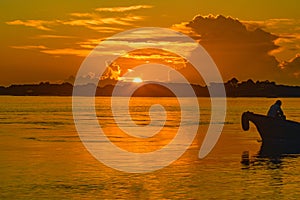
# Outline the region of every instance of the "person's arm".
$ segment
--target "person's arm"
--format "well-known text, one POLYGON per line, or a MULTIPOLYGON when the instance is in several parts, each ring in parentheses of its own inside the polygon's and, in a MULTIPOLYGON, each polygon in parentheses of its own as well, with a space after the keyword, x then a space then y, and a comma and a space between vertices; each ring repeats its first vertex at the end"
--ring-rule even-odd
POLYGON ((280 118, 285 120, 286 118, 286 117, 283 112, 280 106, 277 111, 277 113, 280 118))
POLYGON ((283 114, 283 112, 281 108, 279 107, 277 111, 278 114, 282 116, 283 114))

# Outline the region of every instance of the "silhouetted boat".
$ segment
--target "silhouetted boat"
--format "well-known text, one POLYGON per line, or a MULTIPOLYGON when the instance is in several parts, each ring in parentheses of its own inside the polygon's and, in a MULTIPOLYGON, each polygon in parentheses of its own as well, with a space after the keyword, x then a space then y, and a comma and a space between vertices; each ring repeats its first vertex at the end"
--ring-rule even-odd
POLYGON ((284 149, 288 148, 287 150, 291 149, 293 151, 300 151, 300 123, 294 121, 278 119, 259 114, 255 114, 251 112, 244 112, 242 115, 242 127, 245 131, 249 130, 249 121, 253 122, 257 129, 262 139, 262 141, 265 147, 268 147, 276 145, 276 148, 280 148, 284 149))

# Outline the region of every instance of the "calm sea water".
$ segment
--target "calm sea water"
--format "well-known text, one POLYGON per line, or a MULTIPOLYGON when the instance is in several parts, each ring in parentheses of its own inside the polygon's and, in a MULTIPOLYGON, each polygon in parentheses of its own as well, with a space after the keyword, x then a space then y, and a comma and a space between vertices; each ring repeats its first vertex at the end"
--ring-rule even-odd
MULTIPOLYGON (((249 110, 257 113, 266 114, 268 107, 276 100, 265 98, 227 98, 227 116, 222 134, 217 144, 211 153, 203 159, 198 159, 198 152, 210 120, 210 98, 199 98, 201 113, 201 122, 193 121, 193 115, 189 116, 192 123, 200 123, 197 136, 193 143, 183 156, 169 166, 157 171, 142 174, 126 173, 109 168, 94 158, 84 147, 75 129, 72 113, 71 97, 20 97, 0 96, 0 199, 126 199, 300 199, 300 157, 292 155, 278 159, 256 157, 261 145, 259 135, 252 124, 249 132, 241 131, 240 118, 242 112, 249 110), (240 163, 242 151, 249 151, 252 162, 248 167, 240 163)), ((158 103, 165 106, 168 114, 166 124, 161 134, 149 140, 132 140, 123 134, 114 122, 109 107, 111 99, 99 97, 96 101, 97 117, 105 133, 120 147, 135 152, 147 152, 156 150, 167 144, 173 137, 180 124, 178 117, 180 113, 180 108, 175 98, 133 98, 130 105, 131 115, 136 124, 147 125, 149 121, 148 109, 151 104, 158 103)), ((282 98, 284 111, 288 119, 300 121, 300 99, 288 98, 282 98)))

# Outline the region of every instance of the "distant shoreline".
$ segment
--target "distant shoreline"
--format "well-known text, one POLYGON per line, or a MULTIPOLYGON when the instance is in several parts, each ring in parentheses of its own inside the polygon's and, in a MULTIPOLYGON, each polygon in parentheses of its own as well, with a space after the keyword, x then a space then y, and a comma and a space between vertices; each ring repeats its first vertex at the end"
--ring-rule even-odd
MULTIPOLYGON (((129 87, 137 83, 125 83, 121 86, 107 85, 100 87, 93 84, 74 86, 70 83, 54 84, 47 82, 42 82, 38 84, 33 84, 13 85, 6 87, 0 85, 0 95, 13 96, 73 96, 73 88, 76 87, 76 96, 112 96, 112 93, 115 87, 121 87, 119 91, 124 91, 118 96, 131 96, 127 92, 129 87), (95 91, 95 94, 91 95, 89 91, 95 91)), ((300 86, 296 86, 278 85, 274 82, 264 81, 257 81, 255 82, 250 79, 247 81, 239 82, 234 78, 224 83, 227 97, 264 97, 269 98, 296 97, 300 97, 300 86)), ((174 93, 166 87, 170 86, 179 88, 180 93, 177 97, 187 97, 192 96, 186 93, 187 84, 179 83, 166 83, 160 84, 153 82, 149 83, 144 83, 131 95, 135 97, 175 97, 174 93)), ((209 87, 218 87, 221 83, 211 83, 210 86, 204 86, 192 84, 191 85, 197 97, 210 97, 209 92, 209 87)))
MULTIPOLYGON (((226 95, 226 98, 267 98, 271 99, 282 98, 300 98, 300 96, 279 96, 275 97, 259 96, 230 96, 226 95)), ((1 96, 20 97, 72 97, 73 95, 35 95, 14 95, 4 94, 0 94, 0 98, 1 96)), ((130 97, 148 98, 178 98, 175 96, 132 96, 130 97)), ((100 95, 90 96, 80 95, 80 97, 113 97, 111 96, 103 96, 105 95, 99 96, 100 95)), ((210 96, 197 96, 197 98, 213 98, 210 96)), ((188 98, 193 96, 177 96, 180 98, 188 98)), ((128 97, 126 96, 113 96, 122 98, 123 97, 128 97)), ((223 98, 221 97, 212 97, 215 98, 223 98)))

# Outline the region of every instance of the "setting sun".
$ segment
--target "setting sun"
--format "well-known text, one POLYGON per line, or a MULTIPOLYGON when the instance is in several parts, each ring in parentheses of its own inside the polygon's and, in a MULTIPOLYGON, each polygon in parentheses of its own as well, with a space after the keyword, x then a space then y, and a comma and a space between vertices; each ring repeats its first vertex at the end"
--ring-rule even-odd
POLYGON ((137 77, 133 79, 132 82, 136 83, 140 83, 144 81, 139 77, 137 77))

